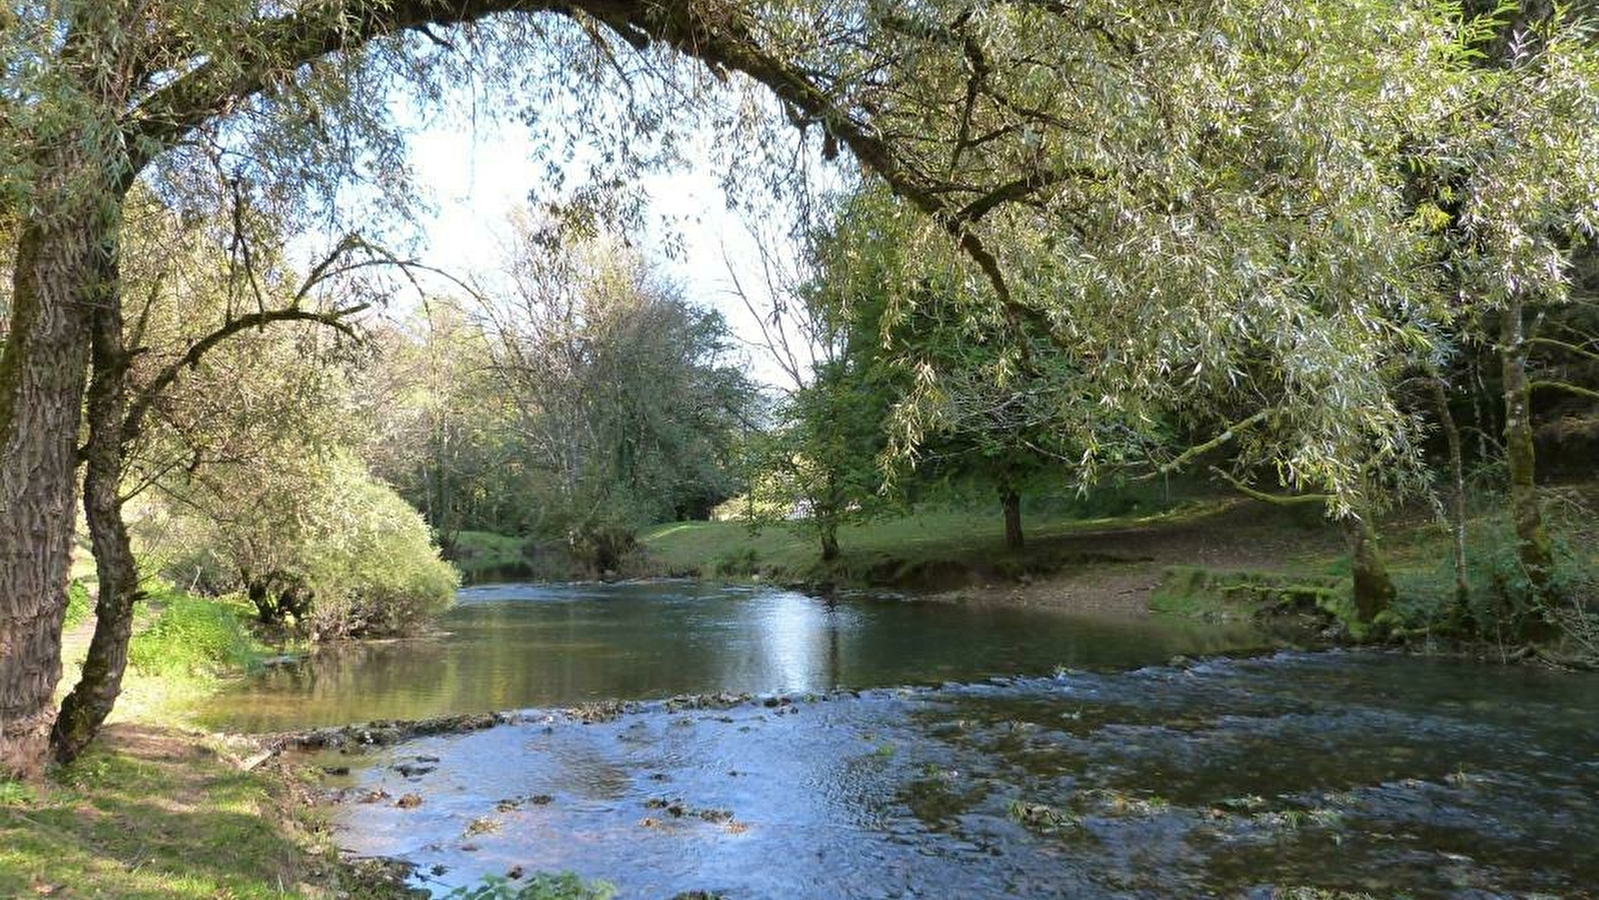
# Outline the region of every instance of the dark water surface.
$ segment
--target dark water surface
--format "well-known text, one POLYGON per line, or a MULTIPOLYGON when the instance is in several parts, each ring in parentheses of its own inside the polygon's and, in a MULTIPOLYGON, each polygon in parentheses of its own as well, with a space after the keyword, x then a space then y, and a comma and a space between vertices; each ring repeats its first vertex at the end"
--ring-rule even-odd
POLYGON ((441 712, 707 690, 784 691, 798 696, 719 709, 655 701, 604 721, 586 723, 554 711, 477 733, 421 739, 366 754, 329 754, 325 764, 354 766, 335 814, 343 847, 416 862, 419 881, 440 894, 493 873, 569 870, 617 884, 622 898, 665 900, 684 890, 713 890, 732 900, 845 900, 849 898, 1320 898, 1299 888, 1357 892, 1380 898, 1595 898, 1599 877, 1599 678, 1376 653, 1299 653, 1171 666, 1165 659, 1255 638, 1143 621, 1111 622, 889 602, 826 603, 788 593, 739 593, 679 585, 466 591, 448 641, 400 645, 256 684, 246 695, 258 722, 320 721, 441 712), (930 685, 803 696, 830 687, 912 682, 930 685))
POLYGON ((382 719, 417 719, 456 713, 571 705, 601 699, 661 699, 680 693, 741 692, 822 692, 838 689, 979 680, 995 675, 1048 674, 1057 666, 1129 668, 1189 655, 1270 645, 1262 634, 1246 626, 1223 627, 1175 620, 1087 618, 1034 610, 988 609, 890 599, 827 600, 768 588, 731 588, 687 582, 653 582, 612 585, 497 585, 464 589, 440 625, 446 636, 353 646, 322 654, 298 666, 269 672, 220 697, 201 715, 209 724, 234 730, 269 731, 382 719))

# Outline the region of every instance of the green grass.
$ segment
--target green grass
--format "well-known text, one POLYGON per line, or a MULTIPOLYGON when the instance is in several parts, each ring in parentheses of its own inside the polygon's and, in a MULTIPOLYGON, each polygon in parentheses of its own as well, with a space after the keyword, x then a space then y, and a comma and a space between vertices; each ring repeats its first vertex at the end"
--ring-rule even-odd
POLYGON ((285 832, 274 811, 283 800, 281 786, 268 776, 241 772, 196 738, 152 733, 129 735, 118 748, 97 747, 79 761, 57 773, 55 782, 0 790, 0 897, 113 898, 120 900, 209 900, 220 897, 262 900, 310 895, 297 886, 320 867, 304 844, 285 832))
POLYGON ((172 589, 159 589, 152 592, 148 602, 159 611, 148 626, 134 635, 129 645, 129 665, 135 672, 148 676, 189 678, 243 671, 252 666, 262 653, 262 648, 252 636, 246 624, 251 608, 237 597, 203 598, 172 589))
POLYGON ((1023 517, 1027 548, 1018 555, 1005 549, 1003 519, 997 503, 992 511, 940 510, 846 526, 838 530, 841 558, 832 568, 821 565, 818 539, 786 525, 769 525, 754 533, 744 522, 678 522, 653 527, 641 533, 640 540, 655 568, 666 574, 721 578, 741 577, 757 573, 774 580, 802 580, 822 577, 849 583, 892 583, 933 566, 967 566, 1003 577, 1058 562, 1060 548, 1050 546, 1057 540, 1090 531, 1177 522, 1215 510, 1213 506, 1195 504, 1152 516, 1084 519, 1060 513, 1023 517))
POLYGON ((71 629, 88 618, 94 612, 94 604, 87 587, 82 581, 75 579, 69 583, 67 595, 68 599, 64 622, 64 628, 71 629))

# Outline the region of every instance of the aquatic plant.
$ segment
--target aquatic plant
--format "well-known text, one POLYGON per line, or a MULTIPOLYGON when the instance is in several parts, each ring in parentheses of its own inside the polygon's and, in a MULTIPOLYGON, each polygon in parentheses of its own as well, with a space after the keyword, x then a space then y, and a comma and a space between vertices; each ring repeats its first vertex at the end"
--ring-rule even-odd
POLYGON ((1007 813, 1011 819, 1032 830, 1047 834, 1079 827, 1082 819, 1070 813, 1045 804, 1028 802, 1013 798, 1008 805, 1007 813))
POLYGON ((526 880, 514 880, 499 876, 486 876, 477 884, 457 888, 445 896, 449 900, 609 900, 616 896, 616 888, 605 881, 586 882, 572 872, 559 873, 540 873, 526 880))

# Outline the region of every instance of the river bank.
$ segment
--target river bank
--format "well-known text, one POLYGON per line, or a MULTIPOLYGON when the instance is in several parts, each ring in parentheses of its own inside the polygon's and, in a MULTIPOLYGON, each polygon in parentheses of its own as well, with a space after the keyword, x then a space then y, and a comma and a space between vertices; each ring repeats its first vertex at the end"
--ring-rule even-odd
POLYGON ((1599 664, 1599 620, 1590 612, 1599 601, 1599 549, 1592 510, 1599 509, 1599 483, 1583 481, 1545 487, 1558 553, 1559 605, 1544 613, 1558 628, 1559 638, 1534 645, 1504 641, 1499 625, 1520 584, 1513 531, 1496 497, 1477 497, 1463 531, 1472 562, 1464 574, 1470 600, 1458 606, 1449 530, 1429 505, 1392 509, 1377 522, 1378 546, 1397 594, 1376 630, 1356 623, 1351 595, 1351 567, 1345 534, 1314 505, 1283 505, 1236 497, 1195 498, 1153 514, 1093 519, 1044 516, 1032 524, 1024 550, 1007 549, 1001 525, 987 517, 945 511, 859 524, 840 530, 841 558, 825 565, 800 531, 773 525, 755 533, 738 522, 674 523, 644 532, 636 568, 643 573, 679 575, 723 583, 769 583, 822 592, 842 589, 897 590, 925 599, 989 608, 1035 608, 1136 618, 1153 614, 1222 621, 1276 618, 1296 620, 1326 641, 1359 643, 1374 640, 1425 652, 1451 652, 1504 662, 1526 660, 1585 669, 1599 664))
MULTIPOLYGON (((158 585, 139 617, 130 667, 113 717, 84 756, 36 783, 0 782, 0 897, 102 898, 120 900, 336 900, 397 900, 414 896, 386 865, 343 858, 331 836, 324 811, 306 791, 314 772, 276 760, 271 743, 245 735, 228 735, 200 727, 191 716, 198 704, 242 680, 258 660, 275 652, 252 638, 243 621, 248 610, 225 600, 201 599, 158 585)), ((78 603, 65 634, 63 690, 75 681, 95 623, 87 604, 78 603)))
POLYGON ((416 895, 401 886, 389 866, 344 858, 335 844, 324 811, 307 793, 305 770, 273 761, 261 766, 267 752, 256 740, 204 733, 180 727, 123 721, 107 727, 84 757, 35 784, 0 783, 0 896, 135 900, 335 900, 398 900, 416 895))
POLYGON ((1040 516, 1030 523, 1025 546, 1018 551, 1005 547, 1002 523, 962 511, 933 512, 848 526, 840 530, 841 557, 826 565, 802 533, 774 524, 754 532, 740 522, 672 523, 642 533, 637 568, 645 573, 735 582, 752 580, 805 587, 900 590, 949 601, 1130 614, 1147 613, 1149 596, 1168 567, 1180 565, 1290 573, 1334 567, 1343 549, 1339 532, 1319 515, 1233 498, 1191 501, 1153 514, 1095 518, 1040 516))

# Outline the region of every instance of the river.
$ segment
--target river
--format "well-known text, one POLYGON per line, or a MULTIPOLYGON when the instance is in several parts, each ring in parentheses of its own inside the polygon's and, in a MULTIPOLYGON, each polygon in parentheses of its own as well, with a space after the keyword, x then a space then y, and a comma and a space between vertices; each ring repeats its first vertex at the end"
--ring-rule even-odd
POLYGON ((487 874, 564 869, 615 883, 624 897, 660 900, 694 889, 733 898, 1058 897, 1317 897, 1309 889, 1414 897, 1593 897, 1599 870, 1599 678, 1381 653, 1270 651, 1247 658, 1180 659, 1269 645, 1259 633, 1143 619, 1111 620, 860 598, 830 602, 784 591, 662 585, 470 588, 444 623, 450 636, 366 648, 261 678, 220 701, 210 716, 233 727, 275 728, 512 707, 541 709, 517 724, 322 760, 354 771, 331 782, 347 798, 335 815, 346 848, 415 862, 418 881, 440 894, 487 874), (646 700, 620 715, 587 722, 552 710, 602 698, 646 700), (718 690, 782 695, 705 709, 664 698, 718 690))

